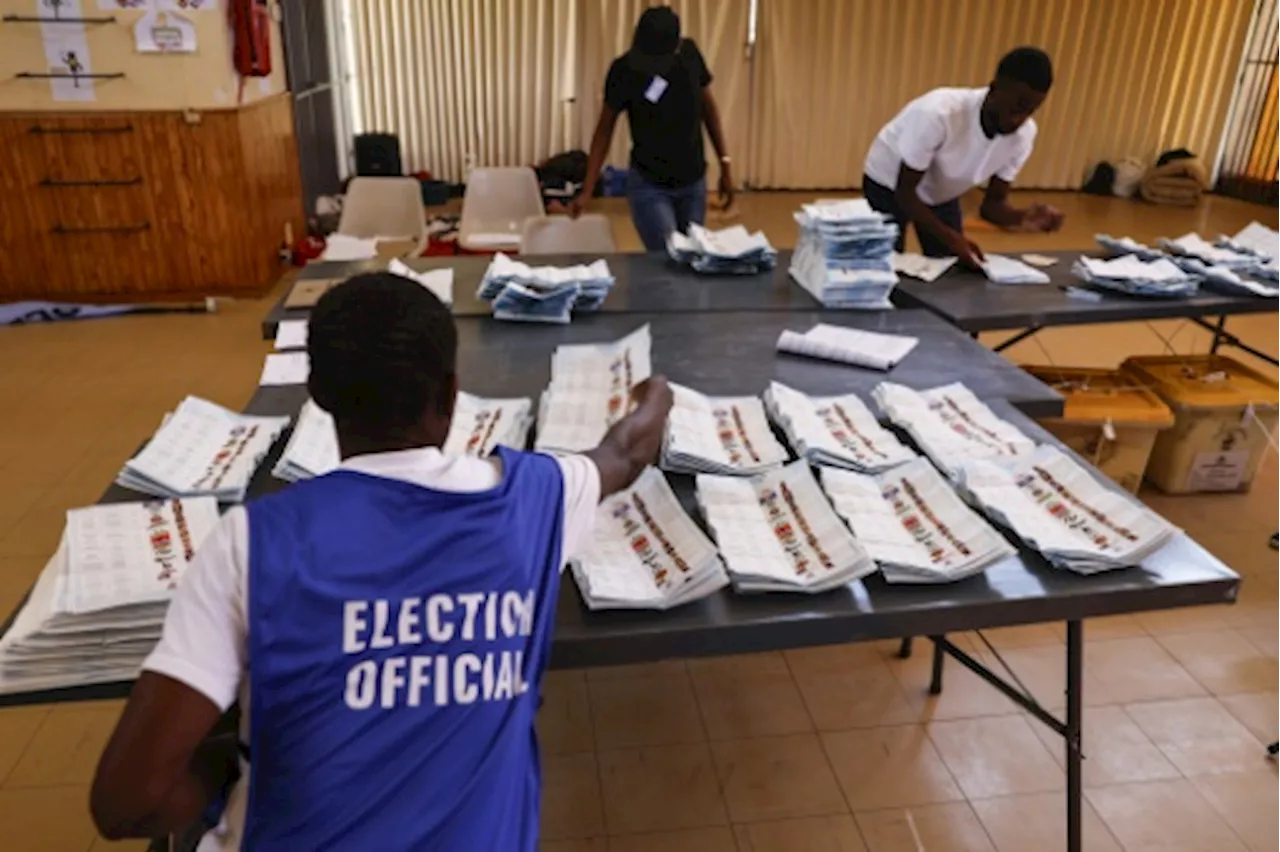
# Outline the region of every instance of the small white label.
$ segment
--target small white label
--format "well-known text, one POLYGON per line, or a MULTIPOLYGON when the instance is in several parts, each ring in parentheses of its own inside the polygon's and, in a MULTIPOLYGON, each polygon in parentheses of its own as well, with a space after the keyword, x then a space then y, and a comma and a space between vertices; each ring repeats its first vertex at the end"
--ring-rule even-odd
POLYGON ((665 92, 668 86, 668 82, 663 78, 659 76, 653 77, 644 94, 645 98, 650 102, 656 104, 661 98, 665 92))
POLYGON ((1230 491, 1238 490, 1248 476, 1249 450, 1236 450, 1238 451, 1198 453, 1195 457, 1187 481, 1187 490, 1195 492, 1230 491))

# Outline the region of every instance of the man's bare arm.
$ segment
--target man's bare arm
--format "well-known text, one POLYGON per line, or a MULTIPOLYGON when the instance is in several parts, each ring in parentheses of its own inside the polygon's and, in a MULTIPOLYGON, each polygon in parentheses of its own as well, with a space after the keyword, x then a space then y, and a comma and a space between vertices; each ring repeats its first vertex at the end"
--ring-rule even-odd
POLYGON ((668 413, 672 405, 672 393, 665 378, 655 376, 635 387, 633 394, 637 407, 610 429, 598 447, 585 454, 594 462, 600 473, 602 497, 621 491, 631 485, 647 466, 656 462, 660 451, 668 413))

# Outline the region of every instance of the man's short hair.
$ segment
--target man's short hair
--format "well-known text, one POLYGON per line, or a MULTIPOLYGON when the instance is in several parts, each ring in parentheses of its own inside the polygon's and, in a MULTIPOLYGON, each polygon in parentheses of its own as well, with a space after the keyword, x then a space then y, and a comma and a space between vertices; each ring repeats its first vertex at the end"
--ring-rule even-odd
POLYGON ((996 78, 1024 83, 1037 92, 1047 93, 1053 84, 1053 72, 1051 60, 1043 50, 1034 47, 1024 46, 1016 48, 1005 55, 999 62, 996 73, 996 78))
POLYGON ((374 436, 406 429, 420 422, 427 412, 448 412, 447 399, 456 366, 457 332, 450 310, 426 288, 410 280, 385 272, 356 275, 323 295, 310 316, 308 334, 310 365, 309 390, 316 403, 334 417, 338 424, 374 436))

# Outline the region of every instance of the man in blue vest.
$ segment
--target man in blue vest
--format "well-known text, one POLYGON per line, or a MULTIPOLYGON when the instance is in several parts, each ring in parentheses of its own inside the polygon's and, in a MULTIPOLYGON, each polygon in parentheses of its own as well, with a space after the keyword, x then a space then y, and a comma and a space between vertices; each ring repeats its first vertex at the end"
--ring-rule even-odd
POLYGON ((242 708, 240 781, 230 792, 222 824, 202 840, 201 850, 464 850, 468 852, 534 852, 537 846, 540 778, 534 727, 540 681, 548 660, 562 565, 589 537, 600 496, 624 489, 656 457, 672 395, 661 377, 637 387, 635 410, 612 428, 596 451, 563 459, 502 449, 492 458, 448 457, 439 451, 449 430, 457 391, 455 326, 448 309, 423 287, 386 273, 359 275, 322 297, 309 322, 310 394, 334 418, 343 462, 339 470, 227 512, 182 579, 157 648, 148 660, 102 758, 90 797, 93 817, 107 838, 160 836, 193 823, 224 787, 238 762, 204 752, 207 734, 236 700, 242 708))

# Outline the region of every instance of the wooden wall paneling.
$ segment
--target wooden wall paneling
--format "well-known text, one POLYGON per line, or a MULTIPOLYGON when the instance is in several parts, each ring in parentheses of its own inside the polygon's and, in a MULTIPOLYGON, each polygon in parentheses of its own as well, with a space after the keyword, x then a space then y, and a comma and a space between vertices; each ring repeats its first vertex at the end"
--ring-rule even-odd
POLYGON ((51 270, 47 246, 48 212, 41 207, 42 198, 36 186, 44 169, 44 151, 39 139, 29 133, 30 120, 19 117, 0 116, 0 151, 4 151, 5 165, 0 170, 0 197, 3 201, 3 213, 0 217, 0 297, 13 297, 41 289, 55 272, 51 270))
POLYGON ((205 272, 191 246, 202 238, 199 232, 191 229, 190 223, 196 221, 195 196, 190 190, 181 148, 182 142, 179 132, 184 122, 182 115, 171 113, 153 113, 139 121, 138 146, 144 153, 140 164, 150 199, 154 239, 164 259, 165 290, 177 293, 202 293, 215 282, 205 272))
POLYGON ((291 226, 294 240, 306 234, 302 186, 292 99, 285 94, 258 103, 238 113, 240 125, 239 140, 244 164, 248 206, 253 211, 254 233, 252 240, 255 277, 258 287, 267 286, 280 276, 279 249, 284 239, 286 223, 291 226))

